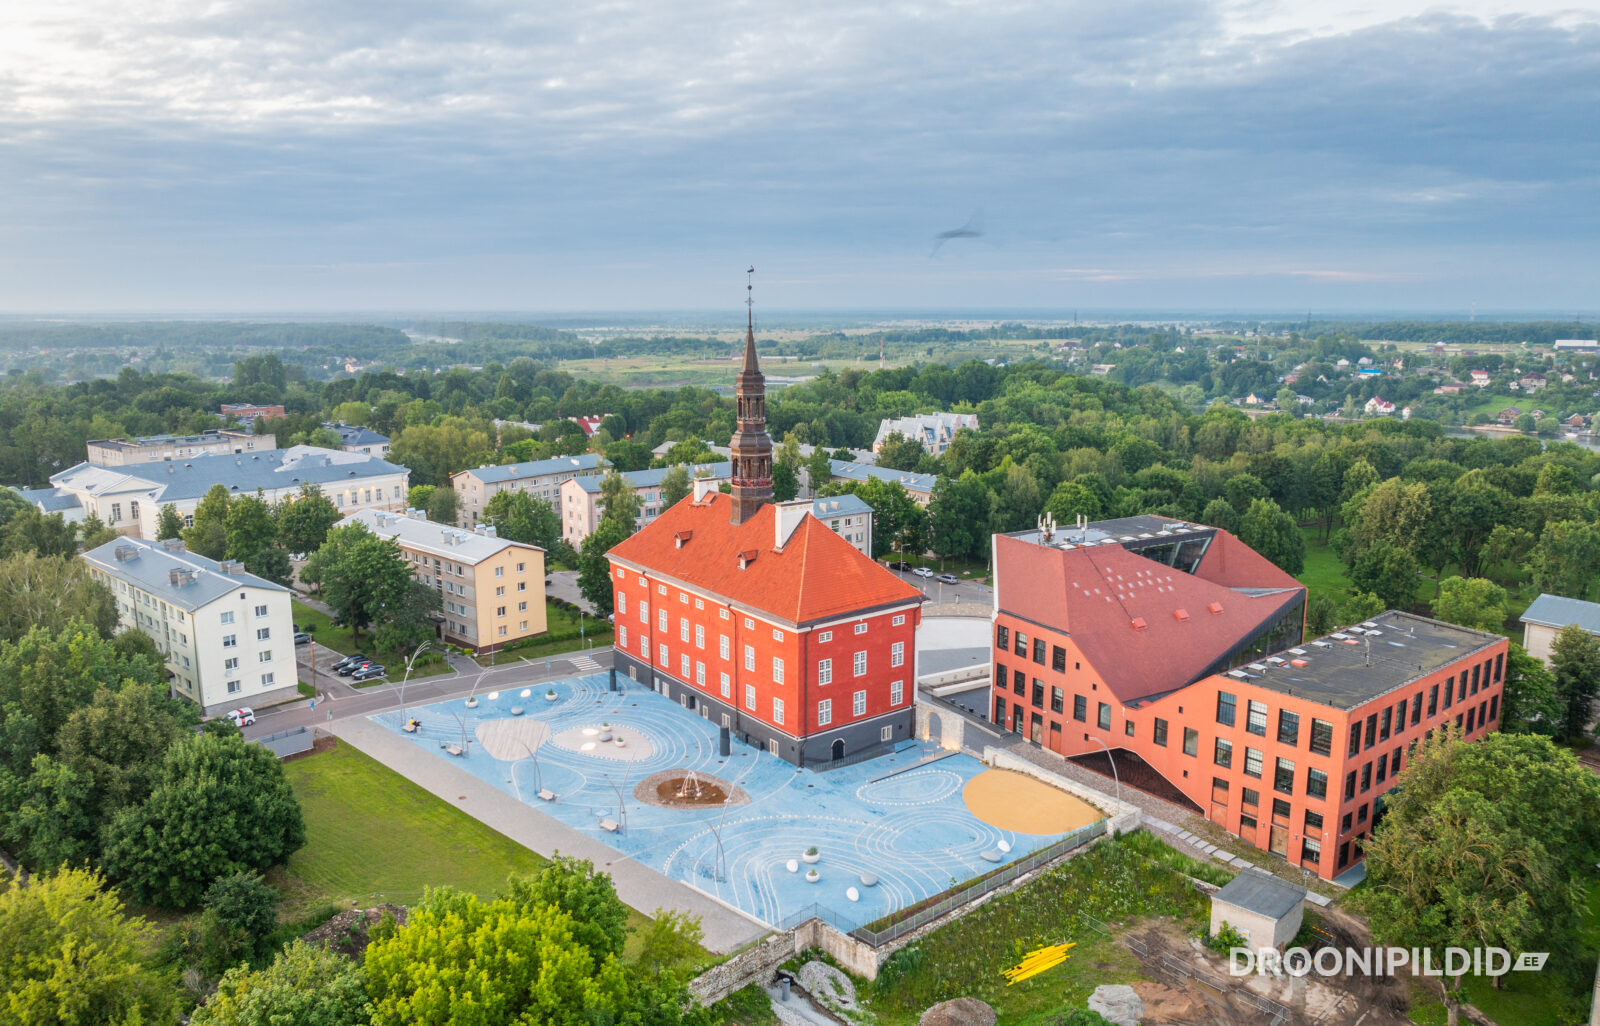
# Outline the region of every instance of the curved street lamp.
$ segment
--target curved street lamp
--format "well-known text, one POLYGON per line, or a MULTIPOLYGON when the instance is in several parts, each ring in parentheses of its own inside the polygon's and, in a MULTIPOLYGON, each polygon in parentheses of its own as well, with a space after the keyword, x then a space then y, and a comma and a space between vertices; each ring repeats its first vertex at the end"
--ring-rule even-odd
POLYGON ((1120 780, 1115 766, 1114 757, 1110 748, 1104 741, 1097 736, 1091 735, 1091 739, 1104 748, 1108 756, 1108 761, 1111 767, 1116 788, 1116 796, 1118 801, 1121 802, 1120 791, 1120 780))

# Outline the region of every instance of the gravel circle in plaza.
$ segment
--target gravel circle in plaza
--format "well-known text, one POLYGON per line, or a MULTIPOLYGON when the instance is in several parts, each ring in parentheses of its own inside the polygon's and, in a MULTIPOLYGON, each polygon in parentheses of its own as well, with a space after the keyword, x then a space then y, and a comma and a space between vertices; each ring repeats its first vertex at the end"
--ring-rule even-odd
POLYGON ((719 777, 703 772, 679 768, 657 772, 643 779, 634 788, 633 795, 636 800, 659 807, 686 809, 748 804, 751 798, 743 789, 719 777), (689 793, 680 798, 678 794, 692 771, 700 791, 698 798, 689 793))
POLYGON ((614 724, 603 727, 597 724, 562 731, 550 739, 554 745, 568 750, 623 762, 635 762, 647 760, 654 755, 655 749, 649 737, 634 727, 614 724), (610 734, 610 739, 601 739, 610 734))

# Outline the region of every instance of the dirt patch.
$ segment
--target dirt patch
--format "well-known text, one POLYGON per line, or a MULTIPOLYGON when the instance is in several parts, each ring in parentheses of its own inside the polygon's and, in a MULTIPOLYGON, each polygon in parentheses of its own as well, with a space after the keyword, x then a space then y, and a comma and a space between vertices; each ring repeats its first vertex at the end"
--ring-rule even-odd
POLYGON ((1000 829, 1036 835, 1049 835, 1069 832, 1103 818, 1100 811, 1077 797, 1025 774, 1008 770, 990 769, 976 775, 966 783, 962 795, 966 807, 977 818, 1000 829))
POLYGON ((709 774, 681 769, 673 769, 659 772, 646 777, 636 785, 633 792, 635 799, 650 805, 667 808, 699 808, 720 806, 726 804, 739 805, 749 803, 749 794, 730 782, 709 774))
POLYGON ((339 913, 322 925, 303 935, 302 939, 313 945, 322 945, 353 958, 359 958, 368 946, 370 931, 383 920, 386 912, 393 917, 397 925, 404 925, 409 911, 403 906, 384 903, 369 909, 353 910, 339 913))

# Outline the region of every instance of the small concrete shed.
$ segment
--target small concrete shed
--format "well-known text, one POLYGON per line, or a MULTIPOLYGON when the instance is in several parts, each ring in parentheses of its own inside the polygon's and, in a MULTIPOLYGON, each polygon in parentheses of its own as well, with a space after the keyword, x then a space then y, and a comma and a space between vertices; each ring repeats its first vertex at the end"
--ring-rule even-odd
POLYGON ((1214 937, 1225 922, 1244 934, 1251 949, 1272 948, 1282 949, 1299 931, 1303 919, 1306 889, 1256 869, 1247 869, 1214 894, 1211 900, 1211 932, 1214 937))

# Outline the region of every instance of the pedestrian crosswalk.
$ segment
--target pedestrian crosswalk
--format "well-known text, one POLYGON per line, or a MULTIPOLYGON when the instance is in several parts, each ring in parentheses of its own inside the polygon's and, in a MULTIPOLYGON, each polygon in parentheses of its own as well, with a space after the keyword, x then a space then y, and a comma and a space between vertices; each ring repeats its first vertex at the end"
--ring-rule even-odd
POLYGON ((586 655, 578 655, 569 658, 569 660, 577 671, 584 674, 599 672, 603 667, 591 657, 586 655))

